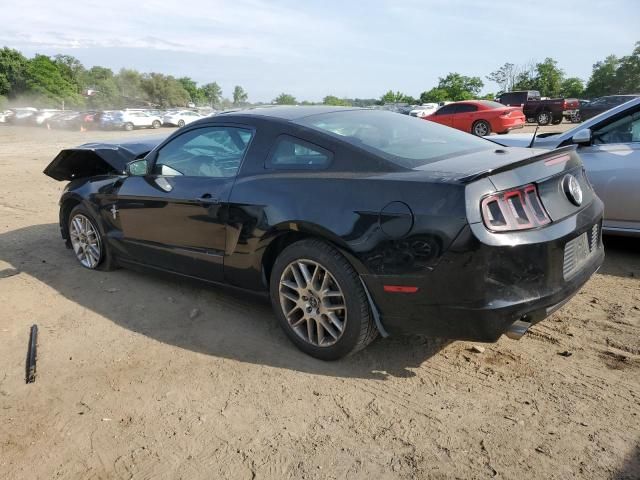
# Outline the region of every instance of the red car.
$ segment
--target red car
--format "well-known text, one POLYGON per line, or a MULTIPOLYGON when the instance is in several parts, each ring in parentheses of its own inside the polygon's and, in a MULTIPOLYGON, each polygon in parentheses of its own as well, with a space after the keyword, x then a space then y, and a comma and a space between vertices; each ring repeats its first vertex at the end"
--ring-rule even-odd
POLYGON ((493 132, 503 134, 513 129, 522 128, 525 123, 525 116, 520 108, 509 107, 493 101, 480 100, 476 101, 464 101, 451 103, 442 107, 432 114, 422 119, 431 121, 455 128, 479 136, 485 136, 493 132))

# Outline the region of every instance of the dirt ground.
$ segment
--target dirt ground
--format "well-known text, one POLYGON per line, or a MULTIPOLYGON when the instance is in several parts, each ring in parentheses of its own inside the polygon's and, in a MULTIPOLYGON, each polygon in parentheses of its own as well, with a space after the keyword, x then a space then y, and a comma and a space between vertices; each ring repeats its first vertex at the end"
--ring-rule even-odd
POLYGON ((57 223, 57 200, 64 186, 40 173, 60 148, 90 141, 138 135, 156 135, 158 131, 122 132, 64 132, 0 126, 0 479, 179 479, 450 478, 639 479, 640 471, 640 241, 606 238, 607 262, 570 303, 517 342, 504 338, 477 354, 471 351, 472 344, 407 337, 378 340, 363 352, 339 362, 323 363, 298 352, 279 329, 265 300, 202 285, 124 270, 103 274, 82 269, 60 240, 57 223), (40 329, 36 383, 25 385, 25 359, 30 325, 37 323, 40 329))

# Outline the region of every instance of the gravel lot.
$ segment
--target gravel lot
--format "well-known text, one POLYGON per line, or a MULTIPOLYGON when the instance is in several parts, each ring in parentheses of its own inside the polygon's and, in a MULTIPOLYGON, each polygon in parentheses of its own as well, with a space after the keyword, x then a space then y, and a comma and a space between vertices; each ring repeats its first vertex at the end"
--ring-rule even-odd
MULTIPOLYGON (((0 126, 0 478, 163 479, 262 478, 452 478, 639 479, 640 471, 640 242, 607 237, 605 265, 570 303, 517 342, 505 338, 475 354, 471 343, 409 337, 379 340, 363 352, 337 363, 321 363, 297 351, 279 329, 267 303, 259 298, 154 275, 122 270, 110 273, 91 272, 80 267, 59 238, 56 203, 64 185, 40 173, 61 148, 91 141, 138 135, 158 135, 158 131, 116 132, 67 132, 0 126), (35 322, 40 327, 37 383, 24 384, 25 359, 29 328, 35 322)), ((540 131, 572 127, 567 123, 540 131)))

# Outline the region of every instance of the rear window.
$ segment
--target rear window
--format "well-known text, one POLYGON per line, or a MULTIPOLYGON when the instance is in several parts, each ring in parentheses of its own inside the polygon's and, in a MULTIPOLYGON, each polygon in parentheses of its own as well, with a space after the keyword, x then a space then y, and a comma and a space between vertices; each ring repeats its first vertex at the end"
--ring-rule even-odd
POLYGON ((488 141, 457 130, 428 121, 395 113, 376 110, 351 110, 324 114, 311 115, 298 120, 297 123, 332 135, 355 146, 365 149, 405 168, 415 168, 453 156, 490 149, 496 145, 488 141))
POLYGON ((492 109, 499 108, 503 108, 506 106, 502 104, 497 102, 485 100, 481 100, 477 102, 481 104, 484 106, 492 109))

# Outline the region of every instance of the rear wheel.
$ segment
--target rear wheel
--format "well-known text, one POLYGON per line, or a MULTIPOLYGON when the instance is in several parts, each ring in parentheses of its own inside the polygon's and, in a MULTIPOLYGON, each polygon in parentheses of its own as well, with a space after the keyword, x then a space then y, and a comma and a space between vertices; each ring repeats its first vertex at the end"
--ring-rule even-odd
POLYGON ((560 119, 556 119, 552 120, 552 124, 555 125, 561 124, 563 120, 562 118, 558 118, 560 119))
POLYGON ((552 118, 550 112, 546 111, 542 111, 537 115, 536 120, 539 125, 543 126, 548 125, 551 121, 552 118))
POLYGON ((279 322, 287 335, 300 350, 321 360, 336 360, 366 347, 378 334, 370 312, 367 296, 357 274, 347 260, 333 247, 321 241, 311 239, 297 242, 286 248, 276 259, 270 278, 270 291, 271 301, 279 322))
POLYGON ((185 121, 181 119, 180 119, 177 124, 180 128, 184 127, 185 123, 185 121))
POLYGON ((490 134, 491 133, 491 129, 490 125, 487 121, 483 120, 478 120, 473 124, 471 133, 472 133, 477 136, 485 136, 490 134))
POLYGON ((134 125, 130 122, 126 122, 128 123, 125 123, 124 128, 126 131, 132 131, 134 129, 134 125))
POLYGON ((156 129, 160 128, 161 124, 161 122, 157 120, 154 120, 152 124, 152 128, 156 129))
POLYGON ((107 245, 104 240, 95 220, 90 212, 82 206, 78 205, 72 209, 69 215, 68 228, 69 240, 77 259, 83 267, 90 269, 96 269, 108 271, 115 269, 115 263, 112 255, 107 245))

